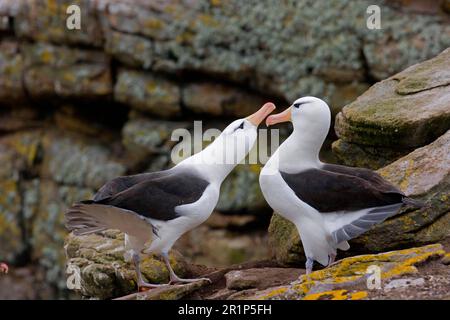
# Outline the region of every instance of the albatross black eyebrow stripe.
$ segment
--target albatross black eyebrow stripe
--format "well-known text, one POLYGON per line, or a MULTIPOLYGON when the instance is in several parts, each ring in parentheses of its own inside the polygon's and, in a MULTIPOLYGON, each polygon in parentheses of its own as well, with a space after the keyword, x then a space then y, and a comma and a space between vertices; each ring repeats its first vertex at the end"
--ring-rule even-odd
POLYGON ((239 129, 244 129, 244 121, 242 121, 240 125, 233 130, 233 132, 234 132, 239 129))

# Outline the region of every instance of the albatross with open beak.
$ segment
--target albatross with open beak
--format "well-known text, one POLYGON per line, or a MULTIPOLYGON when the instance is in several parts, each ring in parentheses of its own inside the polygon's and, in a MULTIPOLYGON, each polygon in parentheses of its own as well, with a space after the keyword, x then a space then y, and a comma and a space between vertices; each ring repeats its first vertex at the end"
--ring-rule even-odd
POLYGON ((246 118, 235 120, 208 146, 202 151, 184 160, 169 170, 115 178, 103 186, 91 200, 83 201, 72 206, 66 214, 66 227, 77 235, 84 235, 110 229, 119 229, 125 233, 126 259, 133 261, 136 269, 138 287, 156 287, 162 285, 146 283, 141 274, 139 265, 141 253, 161 254, 170 273, 170 283, 179 282, 192 282, 200 279, 182 279, 177 276, 170 265, 168 254, 175 241, 183 234, 199 225, 209 217, 218 201, 221 183, 237 164, 241 162, 253 146, 257 137, 257 127, 275 108, 274 104, 267 103, 255 113, 246 118))
POLYGON ((314 97, 304 97, 297 100, 284 112, 269 116, 266 120, 267 126, 286 121, 292 121, 294 130, 291 135, 282 143, 263 168, 260 175, 260 184, 264 197, 272 208, 282 216, 294 223, 300 235, 306 257, 306 272, 311 273, 314 260, 325 266, 334 262, 337 249, 346 250, 350 248, 347 241, 363 233, 373 226, 394 215, 403 204, 422 206, 419 202, 407 197, 397 188, 385 180, 378 174, 371 170, 324 163, 319 160, 319 152, 330 128, 331 114, 328 105, 323 101, 314 97))

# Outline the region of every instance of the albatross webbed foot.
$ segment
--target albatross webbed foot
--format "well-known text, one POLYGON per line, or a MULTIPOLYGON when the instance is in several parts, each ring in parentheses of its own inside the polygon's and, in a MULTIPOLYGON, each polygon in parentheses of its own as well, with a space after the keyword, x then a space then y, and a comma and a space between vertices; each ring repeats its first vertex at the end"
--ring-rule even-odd
POLYGON ((213 283, 212 282, 209 278, 205 278, 187 279, 178 277, 175 273, 172 267, 171 268, 169 257, 167 253, 163 253, 161 254, 163 258, 167 268, 169 272, 170 278, 169 284, 180 283, 190 283, 205 280, 209 282, 209 283, 213 283))
POLYGON ((9 270, 8 264, 7 266, 5 263, 0 263, 0 273, 4 273, 7 274, 9 270))

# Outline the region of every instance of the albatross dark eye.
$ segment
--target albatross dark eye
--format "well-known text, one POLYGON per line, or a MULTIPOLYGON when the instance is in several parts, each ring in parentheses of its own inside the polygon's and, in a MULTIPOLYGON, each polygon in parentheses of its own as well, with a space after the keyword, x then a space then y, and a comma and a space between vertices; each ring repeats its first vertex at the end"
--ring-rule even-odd
POLYGON ((303 103, 296 103, 293 105, 295 108, 299 108, 302 104, 303 103))
POLYGON ((244 129, 244 122, 245 121, 241 122, 241 124, 233 130, 233 132, 237 131, 239 129, 244 129))

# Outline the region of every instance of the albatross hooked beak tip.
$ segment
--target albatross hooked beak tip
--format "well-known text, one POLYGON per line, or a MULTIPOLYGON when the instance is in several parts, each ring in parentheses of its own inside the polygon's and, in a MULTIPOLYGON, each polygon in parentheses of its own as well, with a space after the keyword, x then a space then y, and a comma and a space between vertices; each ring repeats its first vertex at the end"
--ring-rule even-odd
POLYGON ((291 106, 284 111, 280 113, 268 116, 266 120, 266 124, 268 127, 275 124, 288 121, 291 121, 291 106))
POLYGON ((269 102, 263 105, 260 109, 251 115, 247 117, 247 121, 248 119, 253 125, 257 126, 272 112, 276 109, 275 105, 273 103, 269 102))

